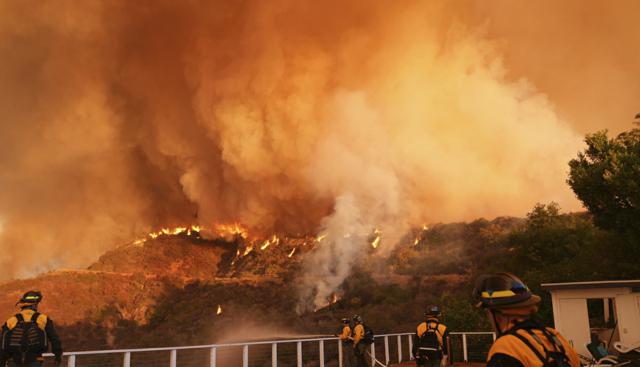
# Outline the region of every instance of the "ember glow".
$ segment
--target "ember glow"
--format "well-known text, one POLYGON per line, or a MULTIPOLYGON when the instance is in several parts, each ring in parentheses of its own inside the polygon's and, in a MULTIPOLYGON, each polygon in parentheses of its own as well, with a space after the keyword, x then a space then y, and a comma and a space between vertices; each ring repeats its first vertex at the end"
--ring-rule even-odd
POLYGON ((381 237, 380 235, 377 235, 373 241, 371 243, 371 247, 375 249, 379 246, 381 237))
MULTIPOLYGON (((309 252, 320 279, 331 269, 318 263, 337 264, 341 277, 370 245, 367 232, 376 225, 384 234, 384 244, 377 252, 389 251, 408 229, 425 221, 463 220, 502 215, 524 215, 535 202, 557 201, 565 211, 580 208, 565 183, 567 162, 581 147, 582 121, 617 121, 610 114, 628 116, 627 106, 640 100, 640 85, 627 82, 640 74, 640 56, 631 45, 640 44, 637 28, 633 26, 640 2, 595 0, 590 12, 580 3, 543 1, 525 5, 475 0, 462 2, 318 1, 179 2, 160 0, 150 4, 120 0, 104 2, 0 2, 0 50, 11 57, 0 58, 0 216, 5 224, 0 235, 0 278, 23 276, 50 263, 82 268, 118 244, 167 235, 190 222, 202 229, 186 228, 187 235, 208 230, 215 236, 248 240, 248 232, 267 235, 299 233, 316 238, 326 250, 309 252), (352 236, 346 240, 335 227, 348 228, 352 236)), ((315 287, 321 303, 333 292, 339 277, 315 287)))
POLYGON ((149 239, 155 239, 163 235, 168 236, 174 236, 184 234, 190 236, 193 234, 199 234, 202 228, 196 225, 190 225, 192 226, 185 227, 167 228, 163 228, 157 231, 148 233, 146 237, 138 239, 133 241, 133 244, 137 245, 141 245, 145 243, 149 239))
POLYGON ((215 226, 215 230, 220 237, 232 237, 239 236, 246 239, 248 236, 248 230, 241 225, 237 223, 231 224, 219 224, 215 226))

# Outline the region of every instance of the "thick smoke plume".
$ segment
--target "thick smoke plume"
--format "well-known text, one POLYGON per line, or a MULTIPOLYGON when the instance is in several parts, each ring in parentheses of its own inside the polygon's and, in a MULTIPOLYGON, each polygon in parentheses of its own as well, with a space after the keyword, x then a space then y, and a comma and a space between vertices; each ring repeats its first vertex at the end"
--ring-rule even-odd
POLYGON ((0 280, 61 266, 84 266, 108 248, 162 226, 197 223, 242 222, 256 232, 329 233, 333 252, 320 252, 309 262, 323 265, 307 281, 319 298, 339 284, 365 243, 345 242, 341 235, 381 228, 388 246, 411 224, 510 214, 521 215, 536 202, 555 200, 568 210, 579 206, 564 184, 566 163, 580 148, 580 136, 559 117, 550 101, 523 78, 510 76, 497 47, 482 30, 456 21, 470 16, 466 2, 427 6, 420 2, 366 1, 287 1, 157 1, 152 3, 123 1, 6 1, 0 3, 0 226, 0 280))

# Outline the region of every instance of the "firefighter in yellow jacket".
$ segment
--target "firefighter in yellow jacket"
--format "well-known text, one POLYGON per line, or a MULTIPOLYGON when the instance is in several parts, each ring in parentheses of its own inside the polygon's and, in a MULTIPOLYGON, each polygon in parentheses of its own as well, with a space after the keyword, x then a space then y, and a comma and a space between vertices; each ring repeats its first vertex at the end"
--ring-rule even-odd
POLYGON ((55 357, 55 364, 60 365, 63 353, 61 343, 56 331, 52 320, 46 315, 38 312, 38 305, 42 299, 42 294, 38 291, 29 291, 15 304, 21 308, 20 312, 8 319, 2 327, 2 348, 0 352, 0 366, 4 366, 7 361, 11 361, 9 366, 26 367, 41 367, 43 363, 42 354, 46 352, 50 343, 55 357))
POLYGON ((540 297, 533 294, 525 284, 514 275, 506 273, 499 273, 481 276, 477 281, 474 291, 474 297, 477 302, 476 306, 486 309, 488 317, 498 337, 490 349, 487 359, 487 367, 580 367, 580 360, 578 355, 567 340, 554 329, 543 325, 532 317, 537 312, 540 297))
POLYGON ((438 320, 441 314, 440 306, 435 305, 430 305, 425 313, 425 321, 418 325, 414 338, 413 349, 412 351, 415 357, 417 366, 439 367, 443 359, 446 360, 448 353, 448 340, 449 332, 447 327, 438 320))
POLYGON ((349 318, 342 318, 342 326, 340 332, 337 336, 338 336, 342 344, 343 356, 343 367, 350 367, 354 365, 353 358, 353 353, 351 349, 352 345, 351 334, 352 332, 349 318))
POLYGON ((354 326, 352 332, 353 347, 353 351, 355 356, 355 367, 367 367, 367 364, 365 356, 366 350, 366 346, 364 342, 365 330, 362 318, 358 315, 353 315, 352 321, 354 326))

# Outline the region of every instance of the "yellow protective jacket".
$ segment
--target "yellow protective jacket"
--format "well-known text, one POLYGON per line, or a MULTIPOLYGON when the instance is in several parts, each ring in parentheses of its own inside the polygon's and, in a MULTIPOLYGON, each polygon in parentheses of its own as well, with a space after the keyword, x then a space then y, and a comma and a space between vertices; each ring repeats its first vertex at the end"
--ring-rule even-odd
POLYGON ((362 324, 358 324, 354 327, 353 332, 353 339, 354 345, 356 345, 361 341, 364 336, 365 332, 364 326, 362 324))
POLYGON ((487 359, 487 367, 542 367, 544 364, 542 359, 546 358, 548 352, 559 352, 564 348, 564 353, 571 367, 580 367, 580 360, 578 355, 568 341, 554 329, 548 327, 543 329, 552 337, 550 341, 541 328, 515 328, 509 331, 504 335, 498 338, 489 351, 487 359))
POLYGON ((341 334, 339 336, 340 340, 344 342, 350 341, 349 340, 351 336, 351 329, 349 325, 345 325, 342 330, 341 334))
MULTIPOLYGON (((52 320, 46 314, 39 313, 36 322, 38 327, 45 332, 45 337, 51 345, 52 352, 56 355, 56 359, 60 359, 63 353, 61 343, 56 331, 52 320)), ((9 318, 2 327, 2 333, 3 337, 11 330, 15 328, 19 321, 16 313, 16 315, 9 318)), ((9 351, 1 350, 0 353, 0 365, 4 365, 5 360, 14 359, 14 362, 19 363, 22 357, 18 355, 11 355, 9 351)), ((21 309, 20 314, 25 322, 33 322, 33 317, 36 311, 29 308, 21 309)), ((36 354, 27 356, 27 361, 35 360, 40 361, 42 360, 41 352, 36 354)))
MULTIPOLYGON (((38 326, 41 330, 45 330, 47 323, 48 319, 47 315, 43 314, 39 314, 37 321, 38 326)), ((35 313, 35 311, 30 309, 25 309, 20 312, 25 322, 31 322, 32 317, 35 313)), ((16 326, 18 322, 18 318, 16 316, 12 316, 6 321, 6 325, 9 330, 11 330, 16 326)))
POLYGON ((448 331, 447 326, 439 322, 438 318, 429 318, 424 322, 423 322, 417 326, 416 334, 418 339, 429 329, 435 329, 436 335, 442 352, 446 355, 448 354, 446 339, 448 335, 448 331))

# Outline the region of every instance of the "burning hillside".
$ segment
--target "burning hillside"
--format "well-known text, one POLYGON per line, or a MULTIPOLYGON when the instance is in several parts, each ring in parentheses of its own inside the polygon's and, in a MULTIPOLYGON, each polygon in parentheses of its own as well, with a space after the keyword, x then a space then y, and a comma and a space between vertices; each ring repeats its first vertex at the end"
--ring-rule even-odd
MULTIPOLYGON (((282 276, 296 268, 293 264, 298 264, 308 254, 321 247, 327 235, 323 234, 315 236, 290 236, 274 234, 265 237, 252 235, 248 230, 239 224, 222 224, 208 228, 194 225, 174 228, 164 228, 150 233, 146 236, 106 253, 94 264, 90 266, 89 270, 129 273, 143 273, 152 275, 169 273, 176 277, 188 279, 213 279, 217 277, 241 277, 249 274, 274 276, 282 276), (192 260, 186 263, 179 259, 183 256, 172 257, 177 254, 163 253, 171 248, 168 244, 175 244, 181 247, 181 251, 192 260)), ((382 233, 375 228, 367 239, 373 251, 380 246, 382 233)), ((349 238, 353 235, 347 233, 342 237, 349 238)))
MULTIPOLYGON (((298 237, 281 235, 257 236, 237 225, 227 226, 213 226, 209 229, 185 226, 158 230, 106 253, 86 270, 58 270, 29 279, 0 283, 0 316, 13 313, 16 298, 27 289, 40 289, 45 295, 43 310, 52 315, 72 340, 89 340, 91 344, 79 344, 77 348, 105 347, 96 340, 103 337, 109 345, 142 345, 135 337, 151 340, 146 335, 158 335, 157 331, 150 332, 146 327, 161 328, 160 335, 178 336, 171 327, 185 316, 208 319, 220 327, 229 327, 249 317, 269 323, 304 328, 300 320, 319 323, 331 331, 339 308, 350 314, 372 300, 367 290, 354 289, 351 279, 323 298, 309 303, 303 318, 293 311, 297 306, 301 312, 299 299, 300 287, 306 283, 300 281, 309 270, 306 266, 315 253, 324 249, 337 250, 328 243, 329 235, 303 236, 298 237), (196 295, 200 301, 192 303, 196 295), (89 335, 77 336, 85 331, 89 335)), ((470 238, 488 239, 517 227, 520 221, 502 219, 492 222, 443 225, 416 228, 406 234, 395 249, 384 256, 379 256, 386 245, 383 232, 373 230, 363 239, 369 244, 359 255, 358 274, 373 274, 362 281, 367 287, 375 283, 418 291, 423 287, 456 287, 465 280, 465 274, 480 255, 479 250, 464 243, 470 238), (422 262, 435 262, 431 267, 423 267, 422 262)), ((207 342, 217 335, 198 323, 188 334, 190 339, 171 339, 176 343, 207 342)), ((168 339, 154 338, 153 343, 166 344, 168 339)), ((426 302, 419 297, 415 302, 426 302)))
MULTIPOLYGON (((322 234, 339 249, 318 255, 316 262, 338 263, 339 276, 318 288, 333 288, 355 262, 353 256, 367 249, 372 231, 378 227, 388 250, 412 227, 427 222, 522 214, 536 201, 557 201, 568 211, 579 205, 564 183, 566 163, 581 146, 579 134, 556 110, 556 106, 523 75, 513 75, 501 41, 486 34, 480 20, 491 7, 454 2, 440 5, 425 2, 276 0, 237 2, 188 2, 158 1, 151 4, 120 1, 57 4, 12 2, 0 4, 0 49, 13 56, 1 59, 0 183, 0 278, 24 277, 57 267, 84 268, 115 245, 168 225, 190 230, 186 223, 202 228, 218 223, 241 223, 255 233, 322 234)), ((284 247, 260 242, 240 249, 236 261, 261 248, 284 247)), ((566 23, 576 14, 569 6, 560 10, 566 23)), ((289 245, 287 254, 293 258, 306 247, 289 245)))

